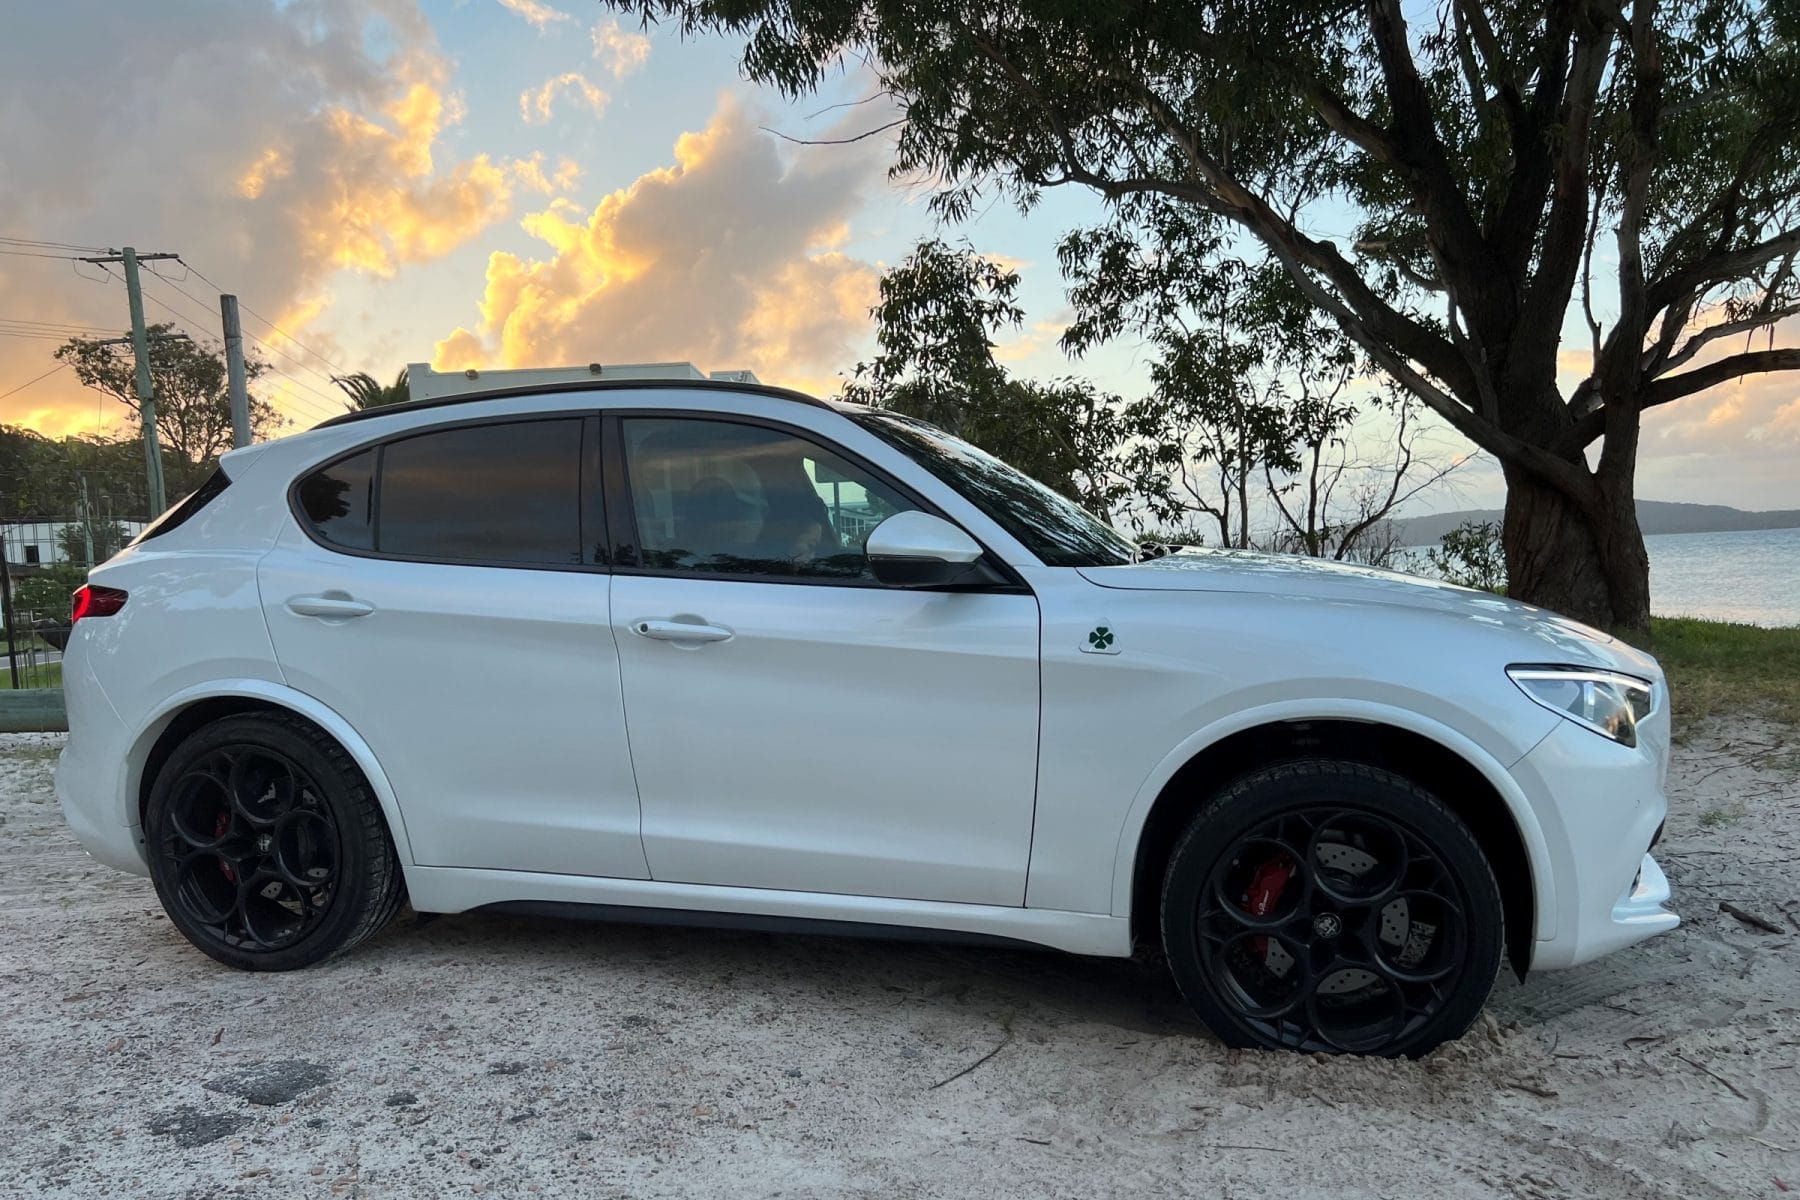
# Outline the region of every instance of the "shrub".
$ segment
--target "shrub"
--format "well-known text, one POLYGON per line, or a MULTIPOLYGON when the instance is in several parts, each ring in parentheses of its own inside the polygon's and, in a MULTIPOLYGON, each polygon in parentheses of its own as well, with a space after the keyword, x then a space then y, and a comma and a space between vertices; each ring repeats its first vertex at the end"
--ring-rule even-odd
POLYGON ((1495 592, 1504 592, 1507 580, 1500 523, 1469 521, 1441 536, 1439 548, 1427 550, 1426 559, 1432 570, 1444 580, 1464 586, 1495 592))

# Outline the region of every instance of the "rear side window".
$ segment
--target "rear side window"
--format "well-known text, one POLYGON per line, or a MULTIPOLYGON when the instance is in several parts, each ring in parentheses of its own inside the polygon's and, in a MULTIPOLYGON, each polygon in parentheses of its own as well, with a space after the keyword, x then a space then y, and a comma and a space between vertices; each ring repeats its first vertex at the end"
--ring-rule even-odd
POLYGON ((351 549, 374 550, 373 491, 376 450, 368 450, 323 468, 306 477, 297 489, 297 498, 306 518, 318 534, 328 542, 351 549))
POLYGON ((167 533, 187 522, 221 494, 230 485, 230 479, 220 466, 193 492, 162 514, 139 534, 130 544, 135 546, 167 533))
POLYGON ((331 463, 301 480, 294 493, 299 511, 318 539, 346 549, 412 559, 497 565, 566 566, 583 564, 582 468, 589 451, 584 449, 583 421, 580 417, 461 426, 402 438, 331 463))
POLYGON ((381 553, 437 559, 564 565, 581 564, 580 477, 581 423, 579 419, 461 427, 386 444, 382 451, 376 549, 381 553))

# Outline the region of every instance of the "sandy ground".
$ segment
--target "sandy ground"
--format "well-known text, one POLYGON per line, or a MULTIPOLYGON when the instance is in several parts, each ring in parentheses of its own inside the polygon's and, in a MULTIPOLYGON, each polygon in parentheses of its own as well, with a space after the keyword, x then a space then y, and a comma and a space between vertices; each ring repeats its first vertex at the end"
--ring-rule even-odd
POLYGON ((346 961, 284 977, 232 973, 189 949, 161 915, 148 882, 98 867, 64 831, 50 791, 57 735, 0 738, 0 1196, 19 1196, 982 1196, 1739 1197, 1800 1190, 1800 739, 1758 725, 1705 735, 1677 752, 1665 858, 1685 923, 1679 931, 1589 967, 1503 986, 1471 1035, 1422 1062, 1374 1062, 1226 1051, 1195 1025, 1154 965, 1021 952, 464 916, 418 924, 409 916, 346 961), (1719 911, 1723 899, 1770 919, 1782 933, 1760 932, 1719 911))

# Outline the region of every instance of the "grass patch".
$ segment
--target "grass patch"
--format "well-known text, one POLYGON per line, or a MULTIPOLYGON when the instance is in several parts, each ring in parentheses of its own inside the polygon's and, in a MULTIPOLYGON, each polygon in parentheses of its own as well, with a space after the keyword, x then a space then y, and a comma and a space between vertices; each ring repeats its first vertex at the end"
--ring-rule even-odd
MULTIPOLYGON (((22 663, 19 670, 21 688, 62 688, 62 665, 59 661, 28 666, 22 663)), ((13 690, 12 674, 9 668, 0 665, 0 690, 13 690)))
POLYGON ((1748 712, 1800 727, 1800 628, 1769 628, 1688 618, 1653 618, 1649 635, 1627 634, 1627 639, 1654 654, 1667 672, 1678 735, 1690 731, 1695 724, 1720 713, 1748 712))

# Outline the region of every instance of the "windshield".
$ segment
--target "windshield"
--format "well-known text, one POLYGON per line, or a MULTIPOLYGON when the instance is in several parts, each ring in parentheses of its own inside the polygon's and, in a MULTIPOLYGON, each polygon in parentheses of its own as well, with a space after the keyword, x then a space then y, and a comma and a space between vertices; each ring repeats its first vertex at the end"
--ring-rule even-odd
POLYGON ((1134 546, 1122 536, 1066 498, 969 443, 918 420, 885 411, 869 410, 848 415, 958 492, 1047 565, 1065 567, 1125 565, 1135 560, 1134 546))

